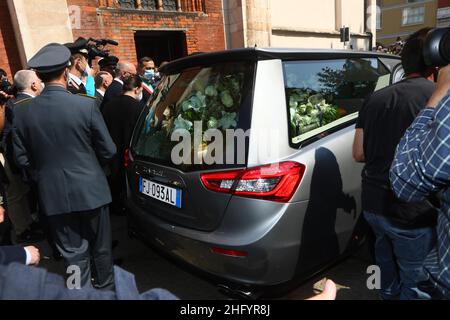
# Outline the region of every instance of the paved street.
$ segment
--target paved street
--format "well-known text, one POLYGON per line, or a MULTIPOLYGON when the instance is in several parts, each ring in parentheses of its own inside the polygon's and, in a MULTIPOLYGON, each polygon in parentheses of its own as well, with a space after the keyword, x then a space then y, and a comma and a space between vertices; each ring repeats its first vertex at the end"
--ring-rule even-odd
MULTIPOLYGON (((121 242, 114 252, 115 259, 124 259, 121 267, 135 274, 140 292, 154 288, 164 288, 172 292, 182 299, 191 300, 221 300, 230 298, 220 293, 213 284, 208 282, 197 275, 186 271, 183 266, 179 266, 168 260, 136 239, 129 239, 126 231, 124 218, 113 217, 113 237, 121 242)), ((320 289, 322 283, 321 279, 326 278, 333 279, 339 286, 338 299, 347 300, 362 300, 377 299, 377 292, 369 291, 365 286, 366 278, 365 272, 368 264, 367 255, 361 252, 356 255, 345 260, 282 298, 294 300, 309 297, 318 292, 313 289, 320 289)), ((42 259, 41 266, 60 274, 64 272, 63 263, 50 260, 42 259)), ((44 255, 49 255, 49 247, 43 242, 39 247, 44 255)))

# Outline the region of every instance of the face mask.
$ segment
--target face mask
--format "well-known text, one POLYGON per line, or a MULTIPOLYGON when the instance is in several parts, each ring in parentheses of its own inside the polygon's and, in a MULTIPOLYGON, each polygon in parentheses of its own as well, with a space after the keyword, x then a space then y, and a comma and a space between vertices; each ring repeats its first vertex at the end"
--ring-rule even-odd
POLYGON ((145 77, 149 79, 153 78, 155 75, 155 71, 153 70, 145 70, 145 77))
POLYGON ((86 76, 86 77, 90 75, 91 74, 91 70, 92 70, 90 66, 89 65, 88 63, 84 71, 84 76, 86 76))

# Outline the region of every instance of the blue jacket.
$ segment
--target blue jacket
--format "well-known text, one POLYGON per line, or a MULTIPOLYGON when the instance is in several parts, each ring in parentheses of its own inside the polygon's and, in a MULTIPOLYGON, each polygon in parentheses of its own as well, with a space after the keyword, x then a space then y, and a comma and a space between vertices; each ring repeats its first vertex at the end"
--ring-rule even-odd
POLYGON ((174 295, 167 291, 162 289, 154 289, 139 295, 139 293, 133 275, 117 267, 114 268, 115 278, 115 284, 116 288, 115 292, 109 292, 93 289, 71 290, 67 289, 63 278, 57 275, 49 273, 46 270, 37 268, 24 266, 19 264, 12 264, 8 266, 0 266, 0 300, 179 300, 174 295))
POLYGON ((0 249, 0 265, 8 265, 15 262, 25 264, 26 262, 26 255, 25 250, 23 247, 17 246, 1 246, 0 249))

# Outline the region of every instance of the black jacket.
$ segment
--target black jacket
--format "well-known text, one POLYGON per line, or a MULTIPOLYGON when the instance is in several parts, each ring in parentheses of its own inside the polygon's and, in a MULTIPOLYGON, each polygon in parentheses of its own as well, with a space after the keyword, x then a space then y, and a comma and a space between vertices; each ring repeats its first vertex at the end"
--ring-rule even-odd
POLYGON ((14 152, 17 164, 22 168, 27 171, 37 185, 40 202, 44 215, 54 215, 93 210, 103 206, 111 202, 111 195, 102 166, 108 162, 116 154, 116 149, 94 98, 85 97, 72 94, 60 86, 48 85, 40 96, 16 106, 15 113, 13 134, 14 152))
POLYGON ((107 104, 115 98, 121 96, 123 92, 123 84, 116 80, 114 80, 108 88, 103 99, 103 101, 101 107, 102 112, 103 110, 103 109, 106 105, 107 104))
POLYGON ((16 174, 20 174, 21 170, 17 166, 15 162, 13 151, 12 133, 12 129, 14 117, 14 110, 15 106, 25 101, 32 99, 30 96, 22 93, 18 93, 16 97, 8 101, 6 106, 5 113, 6 120, 4 129, 2 135, 2 140, 1 145, 2 151, 5 157, 8 162, 12 172, 16 174))
POLYGON ((99 109, 100 109, 104 98, 104 96, 102 96, 96 89, 95 93, 96 103, 99 109))
POLYGON ((120 166, 125 150, 128 149, 132 134, 136 123, 142 109, 141 103, 130 96, 123 95, 114 99, 104 106, 103 115, 107 126, 113 140, 117 147, 117 154, 115 158, 114 164, 112 167, 112 174, 115 174, 116 171, 120 166))

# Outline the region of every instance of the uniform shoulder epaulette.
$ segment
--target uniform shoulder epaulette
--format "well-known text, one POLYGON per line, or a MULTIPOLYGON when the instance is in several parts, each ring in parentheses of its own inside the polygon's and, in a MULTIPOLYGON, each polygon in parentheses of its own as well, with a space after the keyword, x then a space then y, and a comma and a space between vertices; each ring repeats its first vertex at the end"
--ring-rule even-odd
POLYGON ((80 93, 76 95, 81 96, 89 98, 96 100, 96 97, 90 96, 86 94, 84 94, 80 93))
POLYGON ((27 98, 16 102, 13 104, 16 106, 28 101, 32 100, 34 98, 29 97, 31 98, 27 98))

